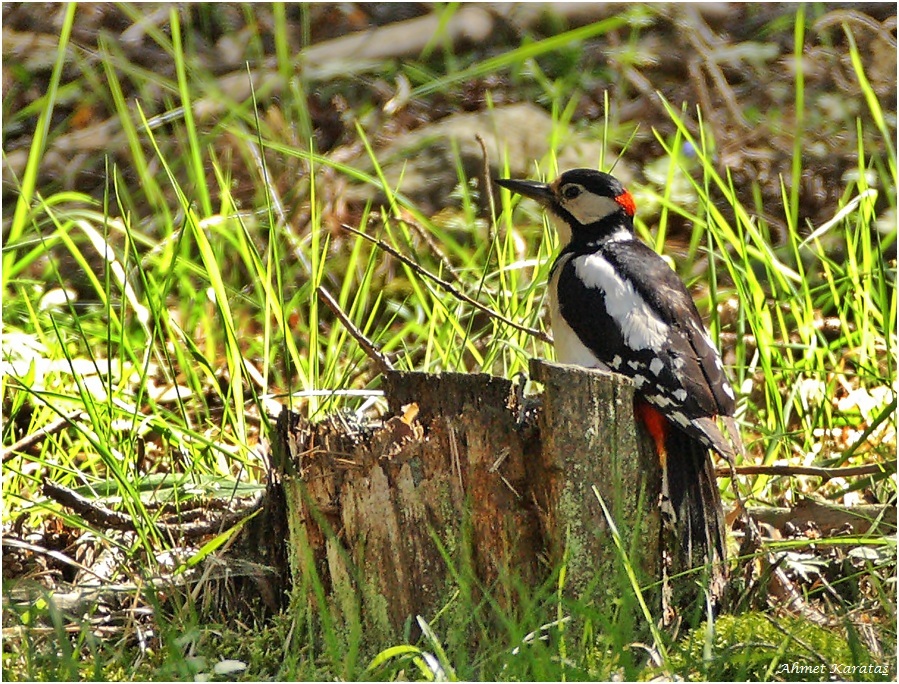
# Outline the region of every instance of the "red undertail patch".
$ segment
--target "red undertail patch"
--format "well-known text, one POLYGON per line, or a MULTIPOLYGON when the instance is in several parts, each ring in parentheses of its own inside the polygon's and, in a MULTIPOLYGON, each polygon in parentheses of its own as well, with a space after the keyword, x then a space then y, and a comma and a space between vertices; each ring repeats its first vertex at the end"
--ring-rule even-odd
POLYGON ((666 417, 656 409, 647 403, 638 400, 635 404, 635 412, 636 416, 644 425, 652 438, 656 447, 656 453, 663 468, 665 466, 667 457, 666 441, 669 430, 669 423, 666 417))

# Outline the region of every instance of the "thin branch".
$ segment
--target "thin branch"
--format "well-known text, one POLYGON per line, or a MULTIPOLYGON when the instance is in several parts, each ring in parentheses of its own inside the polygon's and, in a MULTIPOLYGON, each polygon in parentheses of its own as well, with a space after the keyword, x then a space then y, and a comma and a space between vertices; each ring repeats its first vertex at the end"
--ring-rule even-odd
MULTIPOLYGON (((893 460, 869 465, 852 467, 838 467, 832 468, 808 466, 788 466, 784 465, 764 466, 740 466, 735 468, 735 472, 740 475, 801 476, 799 475, 820 477, 826 480, 836 477, 862 476, 896 471, 897 461, 893 460)), ((731 468, 717 468, 716 475, 720 477, 728 477, 732 475, 731 468)))
POLYGON ((403 216, 402 221, 414 231, 425 243, 428 249, 439 259, 444 270, 456 283, 461 282, 461 279, 449 258, 434 238, 430 231, 413 218, 409 216, 403 216))
MULTIPOLYGON (((129 531, 137 530, 137 522, 132 516, 110 509, 101 503, 92 501, 73 490, 45 478, 42 485, 42 494, 71 509, 88 523, 100 527, 129 531)), ((261 491, 242 509, 227 512, 223 515, 209 520, 185 522, 157 522, 153 525, 160 534, 177 538, 195 539, 210 534, 214 534, 235 525, 262 506, 263 500, 261 491)))
POLYGON ((60 551, 50 549, 18 539, 4 535, 2 539, 2 546, 24 550, 35 554, 44 555, 55 560, 77 569, 85 573, 89 573, 102 582, 106 582, 109 579, 103 577, 90 568, 74 560, 60 551))
POLYGON ((340 321, 377 367, 379 372, 383 373, 394 369, 393 365, 387 356, 372 342, 364 334, 341 308, 339 304, 324 287, 319 286, 316 291, 321 299, 340 321))
POLYGON ((73 423, 74 420, 84 412, 80 409, 69 413, 35 431, 25 436, 7 448, 2 451, 2 463, 4 463, 30 448, 41 441, 45 438, 61 431, 73 423))
POLYGON ((86 522, 102 527, 129 531, 136 530, 134 517, 124 513, 112 510, 100 503, 91 501, 73 490, 47 479, 42 484, 42 493, 46 496, 69 508, 82 517, 86 522))
POLYGON ((362 237, 402 262, 418 274, 429 279, 456 298, 478 309, 490 317, 500 321, 513 328, 537 338, 542 341, 552 344, 552 337, 542 331, 519 324, 507 318, 460 291, 448 282, 428 271, 386 243, 346 224, 340 224, 343 229, 362 237))
POLYGON ((826 14, 812 26, 813 30, 819 32, 831 27, 836 24, 859 24, 877 33, 879 37, 894 49, 898 46, 896 40, 886 28, 886 22, 881 24, 869 16, 861 12, 852 10, 836 10, 826 14))
MULTIPOLYGON (((728 82, 715 56, 716 47, 711 41, 715 40, 715 36, 697 10, 691 7, 687 7, 682 15, 675 22, 689 28, 685 34, 702 59, 701 63, 710 75, 733 119, 745 129, 750 129, 749 125, 741 110, 735 94, 728 82)), ((706 89, 705 80, 699 71, 697 84, 702 83, 701 88, 706 89)), ((708 114, 716 110, 705 109, 708 114)))

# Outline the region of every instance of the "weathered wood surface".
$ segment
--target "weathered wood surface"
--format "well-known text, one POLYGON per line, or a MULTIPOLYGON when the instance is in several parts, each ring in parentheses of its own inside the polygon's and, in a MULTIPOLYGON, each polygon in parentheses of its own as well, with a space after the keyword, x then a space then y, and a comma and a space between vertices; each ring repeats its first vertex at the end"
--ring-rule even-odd
POLYGON ((659 463, 641 432, 636 429, 633 411, 633 385, 623 376, 532 360, 531 377, 544 385, 540 418, 542 476, 533 485, 544 518, 545 542, 555 560, 560 558, 565 544, 569 547, 568 574, 576 593, 595 592, 601 582, 610 590, 609 579, 618 575, 614 568, 620 565, 597 494, 602 497, 629 549, 634 534, 640 538, 638 562, 646 577, 660 577, 660 563, 658 502, 661 483, 659 463))
POLYGON ((364 625, 387 634, 399 634, 405 621, 419 614, 428 616, 443 606, 454 588, 452 572, 470 570, 500 603, 513 601, 516 581, 534 585, 548 578, 564 556, 567 562, 566 591, 573 597, 605 606, 621 589, 609 580, 620 563, 593 486, 600 492, 629 548, 637 550, 636 567, 648 577, 659 577, 658 465, 647 445, 637 437, 632 412, 632 386, 625 378, 579 368, 534 362, 530 372, 545 388, 537 411, 527 399, 523 407, 510 381, 486 375, 389 372, 385 384, 391 418, 378 428, 357 425, 337 414, 314 426, 285 411, 279 419, 277 443, 273 445, 273 465, 281 471, 289 528, 287 552, 294 585, 306 588, 312 597, 319 582, 333 615, 362 619, 364 625))

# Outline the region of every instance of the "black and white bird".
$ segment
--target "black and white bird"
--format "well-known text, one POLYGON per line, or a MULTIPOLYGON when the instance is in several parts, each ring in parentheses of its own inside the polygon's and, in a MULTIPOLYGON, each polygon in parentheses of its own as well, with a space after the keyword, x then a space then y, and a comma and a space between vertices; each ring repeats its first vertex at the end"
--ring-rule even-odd
POLYGON ((714 565, 720 592, 724 581, 725 542, 721 503, 709 448, 733 463, 735 449, 743 450, 733 416, 736 399, 719 357, 687 288, 665 260, 634 235, 635 203, 632 196, 612 175, 588 169, 566 171, 551 184, 499 178, 497 184, 538 202, 547 209, 560 237, 561 249, 552 266, 549 283, 549 305, 556 357, 558 362, 608 370, 631 377, 636 387, 635 413, 652 437, 663 470, 662 506, 675 518, 674 525, 687 558, 699 557, 714 565), (726 425, 730 443, 718 427, 717 418, 726 425))

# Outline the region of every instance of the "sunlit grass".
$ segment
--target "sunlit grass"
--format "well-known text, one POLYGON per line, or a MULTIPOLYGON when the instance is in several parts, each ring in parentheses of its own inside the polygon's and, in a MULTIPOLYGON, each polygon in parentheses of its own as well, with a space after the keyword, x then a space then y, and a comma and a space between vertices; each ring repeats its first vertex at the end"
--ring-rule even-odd
MULTIPOLYGON (((68 415, 72 426, 46 436, 35 450, 5 462, 3 520, 38 527, 50 517, 100 536, 130 559, 119 571, 138 581, 154 575, 155 552, 171 544, 157 532, 151 500, 184 500, 203 487, 220 491, 261 482, 264 470, 255 449, 267 433, 271 398, 314 419, 338 408, 370 409, 371 398, 327 396, 327 390, 379 390, 381 376, 354 337, 328 310, 318 292, 326 289, 353 324, 401 370, 490 372, 507 378, 526 369, 530 357, 553 358, 549 344, 473 309, 412 268, 329 220, 326 182, 335 176, 378 189, 388 198, 384 207, 367 206, 350 227, 383 242, 508 319, 545 332, 545 285, 557 240, 538 208, 503 191, 494 194, 497 218, 482 215, 476 188, 458 165, 457 209, 432 218, 390 187, 363 119, 355 120, 355 137, 373 163, 371 174, 316 151, 304 73, 297 76, 285 10, 277 6, 273 36, 281 88, 278 115, 297 124, 286 132, 260 92, 238 103, 216 87, 216 78, 192 58, 189 26, 172 10, 166 31, 148 25, 149 35, 170 54, 176 67, 173 81, 130 63, 113 42, 104 43, 88 84, 119 121, 129 169, 108 162, 103 200, 70 191, 47 193, 36 184, 59 92, 74 10, 68 9, 52 74, 3 248, 4 327, 2 389, 4 447, 68 415), (105 502, 138 521, 136 538, 126 545, 40 495, 44 477, 105 502), (273 159, 294 170, 299 207, 284 206, 283 183, 273 159), (220 106, 220 117, 200 116, 210 98, 220 106), (124 94, 136 86, 147 96, 136 102, 124 94)), ((686 216, 695 226, 685 259, 674 264, 690 285, 709 283, 699 303, 717 340, 734 334, 732 374, 741 395, 738 415, 753 459, 838 465, 851 457, 874 461, 890 456, 859 441, 846 450, 814 451, 831 431, 879 423, 895 432, 895 263, 887 257, 896 235, 872 230, 878 198, 895 211, 896 166, 892 122, 867 80, 851 32, 850 57, 868 109, 854 132, 859 162, 832 220, 818 226, 797 226, 802 136, 797 135, 780 206, 766 208, 791 227, 780 246, 757 208, 744 206, 729 174, 713 158, 718 145, 699 113, 667 106, 673 133, 655 132, 665 158, 663 188, 633 188, 661 209, 652 226, 638 213, 638 233, 664 254, 669 216, 686 216), (880 395, 867 414, 838 411, 831 398, 848 387, 880 395), (718 310, 736 297, 736 319, 722 324, 718 310), (835 335, 820 327, 821 312, 837 321, 835 335), (873 136, 869 118, 886 154, 865 145, 873 136), (692 199, 685 204, 673 188, 687 188, 692 199)), ((321 609, 299 604, 276 632, 289 656, 274 665, 250 651, 258 633, 242 634, 234 654, 275 667, 280 678, 435 677, 549 679, 646 675, 648 658, 632 653, 636 641, 653 637, 667 668, 678 667, 680 646, 651 633, 649 621, 630 622, 561 600, 562 569, 539 588, 503 587, 519 601, 518 609, 502 607, 462 568, 452 567, 462 591, 436 616, 422 616, 420 641, 371 645, 327 622, 323 587, 311 586, 321 609)), ((555 80, 537 63, 623 24, 620 16, 436 74, 434 63, 387 64, 386 72, 410 75, 414 98, 444 92, 469 79, 501 72, 534 93, 553 115, 552 153, 534 163, 534 174, 557 175, 557 150, 569 138, 582 75, 571 69, 555 80)), ((59 614, 51 614, 60 653, 27 636, 22 677, 110 677, 98 659, 130 658, 131 649, 97 643, 87 625, 69 641, 59 614)), ((217 653, 194 616, 168 622, 161 612, 161 648, 134 672, 189 678, 204 670, 185 654, 197 644, 217 653)), ((635 133, 607 116, 595 129, 603 139, 602 169, 609 169, 635 133)), ((729 644, 702 662, 703 675, 760 675, 767 664, 728 665, 729 644)), ((774 502, 782 485, 760 477, 743 483, 761 501, 774 502)), ((188 567, 226 542, 222 535, 184 559, 188 567)), ((896 589, 883 581, 874 587, 891 610, 896 589)), ((713 646, 700 629, 682 649, 713 646)), ((638 604, 641 586, 622 597, 622 613, 638 604)), ((805 28, 802 13, 793 34, 799 55, 805 28)), ((796 108, 804 107, 801 71, 796 80, 796 108)), ((895 494, 893 480, 879 478, 885 495, 895 494)), ((135 21, 142 11, 126 5, 135 21)))

